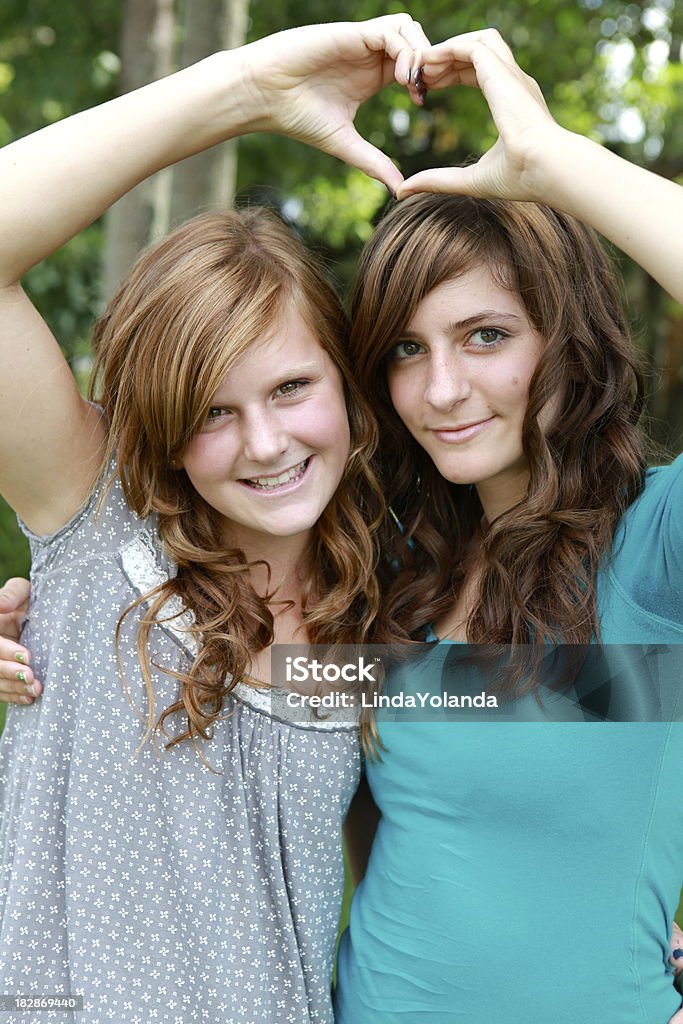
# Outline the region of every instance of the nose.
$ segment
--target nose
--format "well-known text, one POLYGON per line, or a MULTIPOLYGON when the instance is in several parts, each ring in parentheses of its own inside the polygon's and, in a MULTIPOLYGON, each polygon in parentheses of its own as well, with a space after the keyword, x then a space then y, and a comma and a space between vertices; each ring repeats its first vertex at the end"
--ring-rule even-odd
POLYGON ((243 445, 245 457, 250 461, 266 465, 277 462, 280 457, 286 452, 289 444, 289 439, 275 411, 262 410, 254 411, 245 417, 243 425, 244 435, 243 445))
POLYGON ((451 352, 446 356, 439 358, 433 358, 430 362, 424 393, 424 402, 441 412, 448 412, 458 403, 469 396, 471 389, 470 383, 465 369, 460 363, 455 353, 451 352))

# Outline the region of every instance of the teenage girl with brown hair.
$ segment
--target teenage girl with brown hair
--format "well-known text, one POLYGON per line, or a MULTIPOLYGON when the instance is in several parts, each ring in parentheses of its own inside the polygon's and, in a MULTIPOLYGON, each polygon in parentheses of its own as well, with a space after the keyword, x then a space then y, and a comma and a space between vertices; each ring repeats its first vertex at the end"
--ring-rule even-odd
MULTIPOLYGON (((500 134, 497 143, 476 165, 422 172, 399 187, 400 204, 384 218, 362 257, 354 301, 351 347, 354 370, 379 415, 390 503, 402 526, 388 542, 397 571, 386 605, 410 636, 450 643, 513 645, 517 653, 562 644, 638 645, 683 645, 683 458, 649 470, 638 422, 642 407, 642 377, 610 263, 592 229, 596 229, 644 267, 679 302, 683 301, 683 190, 555 124, 534 81, 521 71, 500 35, 491 31, 453 38, 424 54, 423 82, 430 88, 462 84, 481 88, 500 134)), ((382 757, 367 764, 368 783, 381 814, 365 878, 356 892, 339 958, 337 1024, 575 1023, 664 1024, 681 1005, 668 966, 669 938, 683 883, 683 803, 680 792, 683 728, 678 722, 394 722, 378 718, 382 757)), ((533 691, 543 681, 538 673, 509 671, 499 688, 542 719, 533 691)), ((629 685, 635 653, 617 684, 629 685)))

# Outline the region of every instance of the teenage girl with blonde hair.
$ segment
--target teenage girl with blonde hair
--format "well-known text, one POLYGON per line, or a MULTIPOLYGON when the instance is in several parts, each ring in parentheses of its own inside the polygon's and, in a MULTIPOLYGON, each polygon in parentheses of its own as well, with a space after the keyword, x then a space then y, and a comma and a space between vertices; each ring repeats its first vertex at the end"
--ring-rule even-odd
MULTIPOLYGON (((413 50, 426 42, 418 25, 408 15, 291 31, 202 61, 194 67, 36 133, 0 152, 0 361, 0 489, 20 517, 32 549, 32 608, 26 635, 35 672, 44 687, 40 702, 10 709, 0 748, 0 991, 14 997, 83 995, 83 1011, 41 1013, 41 1017, 85 1021, 331 1022, 331 968, 342 889, 340 829, 360 771, 354 718, 306 719, 290 710, 283 693, 267 693, 269 649, 274 642, 351 642, 392 635, 380 609, 376 528, 384 509, 370 460, 377 440, 374 420, 348 371, 345 352, 346 321, 338 299, 309 256, 275 217, 261 212, 208 214, 182 225, 140 257, 96 325, 92 402, 82 399, 57 343, 18 283, 25 272, 103 213, 118 197, 158 169, 247 130, 275 130, 327 150, 396 185, 402 179, 389 160, 354 133, 357 105, 396 77, 405 85, 413 67, 413 50)), ((21 1007, 2 1019, 27 1019, 21 1007)))

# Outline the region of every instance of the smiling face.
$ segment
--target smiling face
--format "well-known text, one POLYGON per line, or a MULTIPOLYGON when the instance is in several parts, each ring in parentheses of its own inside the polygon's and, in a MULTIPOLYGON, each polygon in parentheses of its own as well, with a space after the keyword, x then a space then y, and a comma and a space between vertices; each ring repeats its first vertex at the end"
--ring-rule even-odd
POLYGON ((194 437, 179 460, 196 491, 225 518, 225 542, 251 551, 266 542, 266 537, 296 538, 303 546, 322 513, 331 500, 343 476, 350 448, 350 435, 342 378, 337 368, 297 311, 290 306, 279 324, 241 358, 216 391, 205 425, 194 437))
POLYGON ((394 408, 412 435, 426 451, 443 477, 452 483, 475 484, 489 522, 524 497, 529 477, 522 442, 522 431, 530 383, 544 344, 531 324, 519 297, 497 284, 487 267, 481 266, 437 286, 424 297, 388 359, 388 385, 394 408))

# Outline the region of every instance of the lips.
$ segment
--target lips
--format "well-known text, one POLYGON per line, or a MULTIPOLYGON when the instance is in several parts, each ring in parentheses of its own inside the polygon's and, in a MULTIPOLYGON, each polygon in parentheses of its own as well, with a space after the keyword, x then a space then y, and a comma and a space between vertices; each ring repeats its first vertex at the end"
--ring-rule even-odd
POLYGON ((277 490, 297 482, 302 479, 307 469, 312 457, 310 456, 279 474, 262 475, 257 477, 241 479, 239 482, 256 490, 267 491, 272 491, 277 490))
POLYGON ((490 417, 477 421, 471 421, 466 424, 451 426, 441 426, 433 428, 429 428, 431 433, 438 439, 448 443, 456 443, 468 440, 478 435, 485 430, 496 417, 491 415, 490 417))

